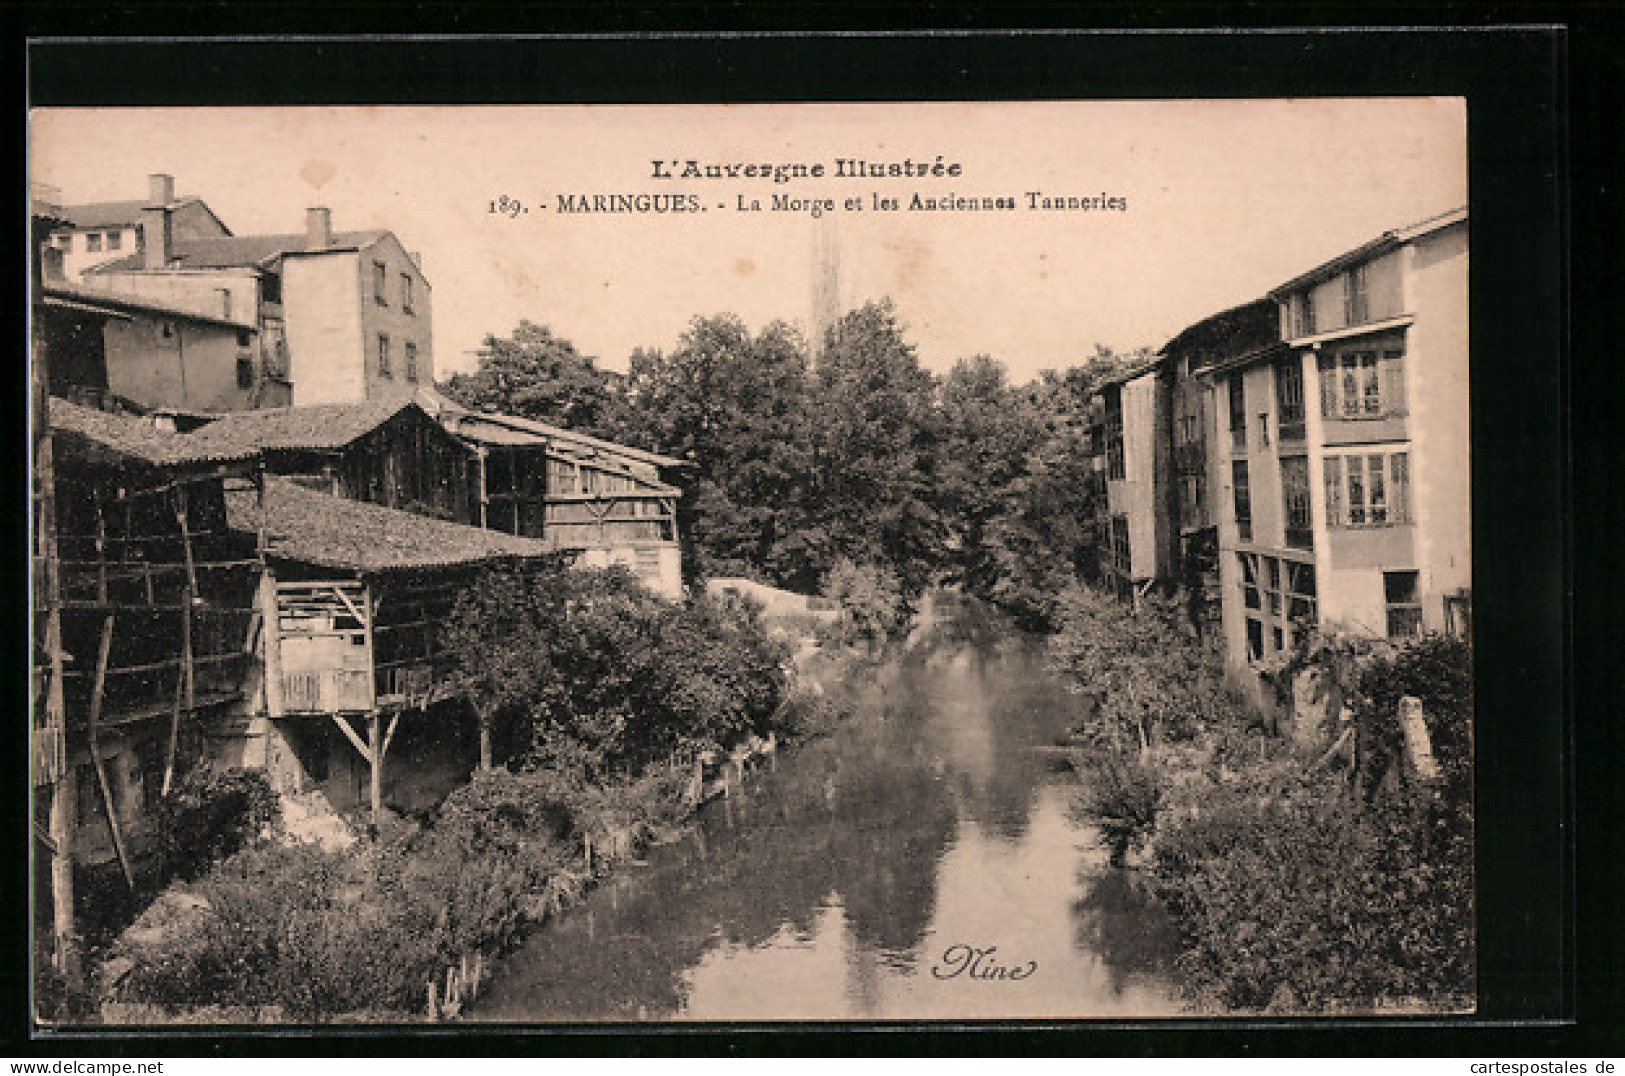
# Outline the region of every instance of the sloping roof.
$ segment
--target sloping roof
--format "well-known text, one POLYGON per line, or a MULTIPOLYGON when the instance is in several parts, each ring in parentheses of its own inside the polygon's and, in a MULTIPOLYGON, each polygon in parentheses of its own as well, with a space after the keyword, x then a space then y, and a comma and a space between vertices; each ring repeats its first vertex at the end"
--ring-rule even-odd
POLYGON ((88 456, 132 460, 151 466, 180 468, 215 463, 249 460, 258 455, 253 448, 238 446, 199 444, 193 435, 184 435, 158 429, 148 419, 87 408, 53 396, 47 404, 51 429, 70 451, 77 449, 88 456))
POLYGON ((1101 381, 1093 391, 1097 394, 1108 389, 1123 385, 1157 369, 1162 360, 1160 356, 1155 356, 1147 360, 1132 364, 1110 377, 1101 381))
POLYGON ((1335 257, 1279 285, 1268 293, 1272 299, 1279 299, 1287 294, 1335 275, 1343 270, 1422 237, 1467 219, 1468 211, 1466 207, 1459 207, 1389 231, 1370 241, 1335 257))
POLYGON ((558 443, 626 457, 656 467, 690 466, 688 461, 597 438, 564 428, 516 416, 474 411, 464 407, 434 389, 420 387, 416 396, 426 411, 456 433, 469 439, 493 444, 558 443))
MULTIPOLYGON (((262 267, 281 255, 291 253, 317 253, 305 250, 306 238, 302 233, 210 237, 177 240, 171 252, 170 268, 203 269, 246 267, 262 267)), ((323 251, 347 251, 367 247, 389 233, 382 230, 334 233, 332 244, 323 251)), ((92 267, 90 273, 136 271, 145 269, 144 255, 137 253, 92 267)))
POLYGON ((1210 315, 1184 328, 1161 348, 1159 354, 1172 355, 1196 349, 1217 348, 1236 353, 1264 346, 1278 338, 1277 306, 1273 300, 1262 297, 1210 315))
POLYGON ((411 398, 395 398, 352 403, 322 404, 230 412, 222 414, 185 436, 187 440, 208 450, 228 452, 267 450, 272 451, 337 450, 377 428, 403 410, 417 406, 411 398))
MULTIPOLYGON (((127 200, 56 206, 57 214, 76 228, 95 228, 140 223, 143 209, 147 208, 147 199, 131 199, 127 200)), ((197 195, 180 196, 163 208, 173 211, 202 201, 197 195)))
POLYGON ((258 330, 249 324, 218 317, 155 301, 144 297, 73 285, 62 281, 53 281, 40 287, 40 294, 47 305, 62 305, 116 315, 145 314, 167 319, 183 319, 235 329, 258 330))
MULTIPOLYGON (((469 566, 511 558, 539 557, 551 553, 540 541, 444 521, 311 490, 283 477, 266 477, 266 528, 269 557, 317 566, 366 573, 469 566)), ((227 491, 228 520, 232 529, 256 533, 261 515, 255 490, 227 491)))

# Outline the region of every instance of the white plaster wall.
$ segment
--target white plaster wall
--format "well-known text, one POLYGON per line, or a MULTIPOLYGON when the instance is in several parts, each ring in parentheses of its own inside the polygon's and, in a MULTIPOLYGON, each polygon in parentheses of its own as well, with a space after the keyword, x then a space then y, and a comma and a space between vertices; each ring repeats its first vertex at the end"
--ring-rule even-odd
POLYGON ((1471 525, 1467 227, 1464 221, 1421 239, 1411 247, 1408 286, 1416 320, 1407 335, 1407 371, 1413 450, 1413 507, 1418 521, 1416 558, 1421 575, 1425 624, 1432 629, 1443 627, 1442 595, 1471 584, 1471 525))
POLYGON ((357 259, 355 252, 337 252, 327 255, 290 257, 283 260, 282 295, 294 405, 359 401, 366 399, 365 366, 368 356, 362 331, 357 259))

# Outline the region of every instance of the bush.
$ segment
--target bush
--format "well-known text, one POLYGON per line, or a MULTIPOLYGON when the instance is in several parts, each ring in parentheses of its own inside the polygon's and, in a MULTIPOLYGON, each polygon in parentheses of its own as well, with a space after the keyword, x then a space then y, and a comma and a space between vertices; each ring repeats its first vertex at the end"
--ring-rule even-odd
POLYGON ((1237 704, 1223 684, 1220 658, 1213 648, 1201 645, 1182 627, 1183 618, 1177 604, 1148 596, 1139 612, 1112 597, 1081 585, 1069 588, 1059 597, 1059 630, 1049 641, 1050 666, 1093 705, 1076 732, 1082 738, 1121 752, 1135 745, 1144 750, 1166 741, 1187 740, 1199 730, 1236 719, 1237 704))
POLYGON ((1105 751, 1091 757, 1085 777, 1085 789, 1080 804, 1085 815, 1099 830, 1109 850, 1111 866, 1123 867, 1128 853, 1144 847, 1154 831, 1164 790, 1162 777, 1156 765, 1133 754, 1105 751))
POLYGON ((901 634, 908 624, 913 611, 899 575, 887 566, 865 565, 842 559, 831 568, 824 582, 822 595, 839 608, 839 616, 822 627, 819 640, 837 645, 863 644, 874 648, 901 634))
POLYGON ((757 608, 730 596, 702 597, 686 607, 668 603, 644 589, 625 570, 592 571, 549 567, 492 571, 462 596, 444 631, 444 641, 456 665, 449 682, 480 711, 519 730, 529 760, 603 784, 636 776, 646 768, 688 750, 729 745, 752 734, 766 734, 788 688, 788 647, 765 632, 757 608))
POLYGON ((1463 919, 1455 902, 1470 899, 1470 873, 1452 852, 1441 856, 1427 846, 1425 821, 1404 808, 1363 812, 1330 781, 1281 794, 1252 781, 1218 789, 1200 815, 1180 822, 1159 836, 1154 868, 1158 892, 1182 932, 1185 949, 1178 960, 1181 975, 1193 996, 1219 1008, 1255 1011, 1271 1007, 1317 1011, 1373 1007, 1385 1001, 1423 999, 1431 1003, 1470 995, 1472 980, 1470 917, 1463 919))
POLYGON ((192 879, 216 861, 230 855, 259 838, 280 816, 279 801, 264 771, 235 768, 221 769, 206 765, 187 771, 157 806, 153 815, 160 838, 160 848, 167 873, 192 879))

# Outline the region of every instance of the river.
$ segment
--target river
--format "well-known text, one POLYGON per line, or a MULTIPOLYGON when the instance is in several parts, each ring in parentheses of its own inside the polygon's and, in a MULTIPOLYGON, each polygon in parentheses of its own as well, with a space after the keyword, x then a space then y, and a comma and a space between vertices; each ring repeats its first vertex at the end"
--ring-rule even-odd
POLYGON ((576 908, 538 931, 502 962, 469 1018, 505 1022, 1057 1019, 1150 1017, 1178 1013, 1169 927, 1134 870, 1112 869, 1092 830, 1073 808, 1079 778, 1036 747, 1055 742, 1078 703, 1044 667, 1037 645, 964 605, 943 613, 940 603, 904 656, 845 679, 840 686, 854 716, 833 735, 806 743, 752 774, 742 790, 705 808, 691 834, 618 871, 576 908), (967 948, 992 949, 971 967, 967 948))

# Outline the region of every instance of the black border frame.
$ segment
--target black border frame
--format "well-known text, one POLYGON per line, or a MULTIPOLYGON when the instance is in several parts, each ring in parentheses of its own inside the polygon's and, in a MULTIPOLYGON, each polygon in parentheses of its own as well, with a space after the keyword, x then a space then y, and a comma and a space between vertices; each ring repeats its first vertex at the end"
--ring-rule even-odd
MULTIPOLYGON (((1553 25, 1491 30, 1008 32, 974 30, 975 18, 931 8, 942 31, 871 34, 707 32, 728 18, 749 26, 748 12, 703 7, 689 13, 686 33, 645 37, 624 14, 571 36, 155 40, 104 35, 270 34, 294 26, 310 32, 357 34, 382 22, 397 34, 466 31, 469 13, 418 6, 393 19, 357 4, 316 11, 266 6, 233 13, 157 5, 140 8, 31 9, 27 32, 9 41, 27 105, 405 104, 1311 96, 1436 94, 1468 97, 1471 194, 1475 572, 1479 705, 1480 1015, 1460 1021, 1231 1021, 1137 1025, 973 1025, 877 1025, 551 1028, 535 1031, 459 1027, 425 1032, 246 1035, 27 1035, 26 854, 15 826, 1 848, 13 959, 3 1019, 6 1052, 211 1054, 566 1053, 1048 1053, 1056 1050, 1174 1056, 1217 1052, 1354 1053, 1544 1052, 1603 1030, 1590 1019, 1622 1011, 1599 993, 1583 1006, 1577 988, 1585 957, 1606 961, 1621 951, 1616 941, 1581 951, 1576 934, 1574 771, 1606 766, 1606 745, 1594 757, 1575 743, 1592 731, 1570 722, 1575 690, 1595 691, 1572 680, 1571 449, 1568 398, 1570 33, 1553 25)), ((858 12, 825 7, 799 11, 804 26, 866 22, 858 12)), ((1611 669, 1599 691, 1584 697, 1594 705, 1625 698, 1625 677, 1611 669)), ((1619 120, 1591 100, 1581 122, 1606 137, 1619 120)), ((13 818, 26 818, 27 782, 7 783, 13 818)), ((592 15, 551 11, 540 21, 579 29, 592 15)), ((1617 90, 1618 64, 1581 90, 1617 90)), ((1616 863, 1606 846, 1585 845, 1589 863, 1616 863)), ((1586 537, 1607 540, 1609 528, 1585 522, 1586 537)), ((1618 999, 1618 972, 1597 979, 1618 999)), ((26 564, 20 526, 13 564, 26 564)), ((1608 477, 1607 456, 1585 479, 1608 477)), ((1608 429, 1591 411, 1586 430, 1608 429)), ((14 469, 18 505, 27 487, 14 469)))

